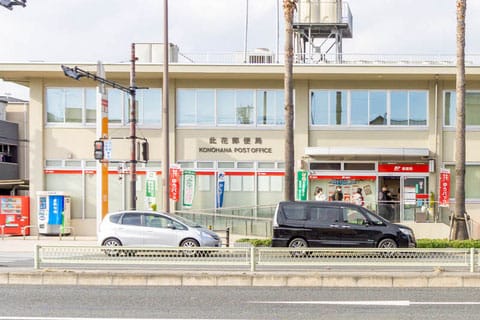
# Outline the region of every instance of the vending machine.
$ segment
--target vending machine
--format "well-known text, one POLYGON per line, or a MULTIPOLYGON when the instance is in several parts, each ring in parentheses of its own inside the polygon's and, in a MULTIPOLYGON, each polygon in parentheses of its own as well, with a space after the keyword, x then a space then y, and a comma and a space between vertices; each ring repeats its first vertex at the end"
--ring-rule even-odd
POLYGON ((71 206, 71 200, 70 196, 63 192, 51 191, 42 191, 37 193, 37 210, 39 234, 49 235, 70 234, 71 206))
POLYGON ((24 229, 25 235, 30 235, 30 228, 24 228, 30 225, 30 198, 27 196, 0 196, 0 225, 3 226, 3 231, 5 235, 22 235, 22 229, 24 229))

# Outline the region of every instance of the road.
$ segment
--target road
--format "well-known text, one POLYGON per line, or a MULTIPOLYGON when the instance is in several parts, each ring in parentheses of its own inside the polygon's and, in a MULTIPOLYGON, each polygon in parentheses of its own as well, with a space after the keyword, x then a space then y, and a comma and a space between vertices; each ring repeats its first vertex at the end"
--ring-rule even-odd
POLYGON ((64 286, 11 286, 0 286, 2 305, 0 312, 0 319, 18 320, 103 319, 330 319, 340 320, 399 319, 433 319, 437 320, 450 319, 477 319, 480 312, 480 288, 451 288, 445 289, 403 288, 314 288, 284 287, 272 288, 256 287, 144 287, 64 286))

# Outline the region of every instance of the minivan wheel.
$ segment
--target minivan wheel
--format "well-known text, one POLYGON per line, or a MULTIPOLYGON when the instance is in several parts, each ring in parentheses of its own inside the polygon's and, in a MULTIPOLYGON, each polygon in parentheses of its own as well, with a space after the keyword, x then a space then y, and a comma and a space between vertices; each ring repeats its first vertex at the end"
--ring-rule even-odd
POLYGON ((392 239, 388 238, 381 240, 378 245, 378 248, 387 248, 385 249, 397 248, 398 246, 396 242, 392 239))
MULTIPOLYGON (((306 248, 308 247, 308 243, 302 238, 293 238, 289 243, 289 247, 292 248, 306 248)), ((302 251, 304 250, 300 251, 290 251, 290 255, 293 257, 304 257, 310 254, 308 253, 310 252, 302 251)))

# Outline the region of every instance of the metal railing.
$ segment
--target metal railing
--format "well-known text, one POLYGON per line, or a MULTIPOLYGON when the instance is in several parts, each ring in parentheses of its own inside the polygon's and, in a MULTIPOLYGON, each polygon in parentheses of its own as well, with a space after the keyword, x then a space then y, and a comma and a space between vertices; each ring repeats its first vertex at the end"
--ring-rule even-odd
MULTIPOLYGON (((455 66, 456 62, 456 55, 432 55, 410 54, 383 54, 353 53, 342 53, 339 60, 336 53, 295 53, 293 59, 295 65, 326 65, 330 64, 339 65, 377 65, 400 66, 406 65, 415 66, 455 66)), ((261 59, 261 62, 249 60, 245 61, 245 52, 216 52, 212 53, 181 53, 177 62, 172 62, 172 65, 179 64, 195 64, 218 65, 241 65, 245 64, 262 65, 280 65, 284 63, 284 54, 279 54, 278 58, 272 53, 267 54, 263 53, 262 55, 269 58, 261 59)), ((480 65, 480 54, 465 55, 465 64, 468 66, 476 66, 480 65)), ((248 52, 246 56, 257 56, 258 52, 248 52)))
POLYGON ((170 247, 116 247, 36 245, 34 256, 34 268, 38 269, 47 264, 49 268, 61 265, 108 265, 155 265, 200 266, 205 265, 221 267, 234 265, 249 267, 250 271, 256 271, 258 266, 280 266, 285 267, 312 266, 364 266, 425 267, 462 267, 474 273, 479 267, 479 251, 473 248, 469 249, 361 249, 351 248, 341 249, 311 248, 273 248, 269 247, 231 248, 216 248, 204 247, 200 248, 170 247))

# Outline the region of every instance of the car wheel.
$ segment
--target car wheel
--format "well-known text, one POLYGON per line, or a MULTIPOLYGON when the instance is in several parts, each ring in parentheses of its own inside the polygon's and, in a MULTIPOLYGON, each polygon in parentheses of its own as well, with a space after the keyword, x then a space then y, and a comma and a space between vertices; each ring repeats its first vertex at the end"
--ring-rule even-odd
POLYGON ((382 240, 381 240, 378 245, 378 248, 387 248, 385 249, 397 248, 398 246, 394 239, 387 238, 382 240))
MULTIPOLYGON (((180 247, 191 248, 198 247, 200 246, 198 242, 194 239, 188 238, 189 239, 185 239, 180 243, 180 247)), ((196 250, 182 250, 183 255, 188 256, 194 256, 198 254, 198 251, 196 250)))
MULTIPOLYGON (((302 238, 295 238, 290 241, 288 246, 291 248, 297 248, 301 249, 309 247, 307 241, 302 238)), ((303 250, 301 251, 290 251, 290 255, 293 257, 304 257, 308 255, 308 252, 307 252, 303 250)))
MULTIPOLYGON (((111 247, 117 247, 122 246, 122 245, 121 241, 115 238, 108 238, 103 241, 102 246, 111 247)), ((113 249, 109 250, 104 250, 104 253, 108 256, 117 256, 119 255, 121 251, 117 249, 113 249)))

